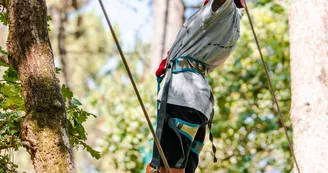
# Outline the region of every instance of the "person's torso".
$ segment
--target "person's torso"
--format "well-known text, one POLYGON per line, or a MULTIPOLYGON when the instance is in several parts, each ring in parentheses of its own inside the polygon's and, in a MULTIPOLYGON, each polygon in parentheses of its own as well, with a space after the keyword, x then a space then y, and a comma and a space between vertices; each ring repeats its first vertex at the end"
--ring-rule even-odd
MULTIPOLYGON (((177 58, 181 56, 186 56, 206 63, 209 67, 209 71, 213 70, 217 67, 225 62, 235 47, 239 36, 239 24, 241 16, 241 11, 235 7, 235 5, 231 0, 227 0, 218 10, 218 11, 214 13, 211 8, 212 1, 198 11, 186 21, 179 32, 173 45, 170 50, 169 61, 177 58)), ((208 119, 212 110, 213 104, 211 89, 206 79, 201 74, 192 72, 181 72, 177 73, 173 73, 168 94, 168 103, 189 107, 193 108, 203 113, 208 119)), ((160 99, 162 94, 160 91, 158 98, 160 99)))

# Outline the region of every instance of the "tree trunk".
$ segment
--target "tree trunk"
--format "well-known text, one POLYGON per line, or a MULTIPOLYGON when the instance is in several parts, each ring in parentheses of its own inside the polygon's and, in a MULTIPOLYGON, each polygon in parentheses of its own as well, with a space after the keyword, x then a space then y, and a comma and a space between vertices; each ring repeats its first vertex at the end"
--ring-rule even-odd
POLYGON ((66 39, 66 33, 65 28, 64 26, 67 20, 67 11, 66 13, 67 7, 67 1, 65 0, 57 10, 57 14, 59 19, 58 22, 58 33, 57 37, 58 41, 58 46, 59 52, 62 68, 63 75, 64 77, 65 83, 70 89, 71 87, 71 81, 69 73, 70 69, 69 67, 67 54, 65 41, 66 39))
POLYGON ((9 13, 9 35, 7 45, 10 55, 9 59, 14 68, 18 70, 20 80, 23 88, 23 92, 26 109, 26 115, 24 121, 21 125, 21 137, 24 146, 29 153, 37 173, 59 173, 57 172, 67 173, 75 172, 68 135, 67 128, 66 110, 61 93, 58 79, 56 78, 53 55, 47 28, 47 9, 45 0, 10 0, 7 6, 9 13))
POLYGON ((151 68, 154 72, 158 66, 161 59, 165 57, 167 52, 171 46, 177 34, 183 23, 184 19, 184 8, 183 4, 181 0, 154 0, 153 3, 154 25, 154 35, 152 45, 152 53, 151 68), (169 6, 168 10, 167 23, 165 23, 166 7, 166 2, 169 1, 169 6), (166 30, 165 36, 165 40, 163 40, 164 36, 164 31, 166 30))
POLYGON ((290 18, 291 62, 292 88, 292 101, 291 116, 293 127, 293 138, 295 154, 302 173, 328 173, 328 82, 328 0, 291 0, 290 14, 290 18))

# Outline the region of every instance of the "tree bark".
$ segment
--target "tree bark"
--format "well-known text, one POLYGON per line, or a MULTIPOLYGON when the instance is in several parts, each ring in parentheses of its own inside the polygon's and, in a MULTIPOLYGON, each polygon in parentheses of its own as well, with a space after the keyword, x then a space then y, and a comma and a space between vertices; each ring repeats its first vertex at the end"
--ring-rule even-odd
MULTIPOLYGON (((293 126, 293 138, 295 154, 302 173, 312 172, 315 173, 328 173, 328 94, 328 0, 315 0, 311 1, 305 0, 291 0, 290 14, 289 18, 290 28, 291 54, 292 99, 291 118, 293 126)), ((297 172, 295 168, 293 172, 297 172)))
POLYGON ((26 115, 21 127, 21 138, 25 147, 31 156, 31 159, 37 173, 56 173, 60 172, 67 173, 75 172, 75 168, 72 159, 71 149, 68 138, 66 112, 65 105, 61 93, 58 79, 56 79, 53 55, 47 28, 47 9, 45 0, 10 0, 7 8, 9 12, 9 35, 7 44, 8 50, 10 54, 9 58, 11 63, 18 71, 22 86, 26 110, 26 115))
POLYGON ((154 0, 153 3, 154 25, 154 34, 151 51, 152 51, 151 70, 155 71, 159 64, 160 60, 164 58, 167 52, 170 48, 177 34, 183 23, 184 19, 184 6, 181 0, 169 0, 169 4, 168 13, 167 23, 165 23, 166 3, 167 0, 154 0), (165 38, 163 37, 164 33, 164 30, 166 30, 165 38))

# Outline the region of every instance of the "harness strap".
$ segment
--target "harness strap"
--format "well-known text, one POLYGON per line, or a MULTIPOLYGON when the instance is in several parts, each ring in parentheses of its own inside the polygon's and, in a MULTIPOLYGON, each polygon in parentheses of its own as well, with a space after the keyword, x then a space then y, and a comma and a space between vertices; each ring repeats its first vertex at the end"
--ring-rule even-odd
POLYGON ((182 140, 181 135, 178 128, 177 128, 175 123, 171 117, 168 120, 168 124, 170 127, 175 133, 179 139, 180 143, 180 147, 182 152, 182 156, 181 157, 176 164, 175 167, 179 167, 178 168, 182 166, 183 162, 185 159, 185 155, 184 148, 182 140))
MULTIPOLYGON (((166 79, 164 83, 163 90, 163 94, 161 100, 161 101, 158 105, 158 111, 157 122, 156 135, 160 142, 161 139, 163 128, 165 120, 167 120, 169 116, 168 115, 166 112, 166 108, 167 104, 169 87, 171 80, 172 73, 172 69, 173 61, 169 61, 167 65, 166 79)), ((155 147, 154 146, 152 161, 151 159, 150 165, 153 167, 159 167, 160 165, 160 155, 158 149, 155 147)))
POLYGON ((203 76, 205 76, 206 73, 208 73, 208 65, 200 61, 187 56, 181 56, 177 58, 176 58, 173 65, 173 73, 185 72, 188 71, 200 74, 203 76))
POLYGON ((192 146, 191 151, 192 151, 198 155, 199 155, 204 145, 205 144, 199 141, 195 140, 192 142, 192 146))
POLYGON ((212 110, 211 117, 212 118, 208 121, 209 123, 208 122, 209 134, 209 138, 211 142, 212 146, 213 158, 213 162, 216 163, 218 159, 217 160, 216 153, 216 148, 214 144, 213 135, 211 131, 212 125, 212 121, 214 114, 214 110, 212 110))
MULTIPOLYGON (((207 123, 209 130, 209 138, 211 142, 212 146, 213 158, 213 162, 216 163, 218 159, 217 160, 216 153, 216 148, 214 144, 214 140, 213 135, 211 129, 212 129, 212 125, 214 116, 214 108, 213 108, 211 113, 210 115, 210 119, 206 122, 203 124, 206 125, 207 123)), ((212 92, 211 95, 212 104, 214 103, 214 99, 213 94, 212 92)))

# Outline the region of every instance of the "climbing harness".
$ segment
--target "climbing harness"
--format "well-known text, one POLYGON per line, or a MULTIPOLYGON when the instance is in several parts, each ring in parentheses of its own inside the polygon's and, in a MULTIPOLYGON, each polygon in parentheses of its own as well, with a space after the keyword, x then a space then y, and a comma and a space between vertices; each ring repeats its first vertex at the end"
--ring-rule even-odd
POLYGON ((203 77, 208 71, 208 65, 198 60, 191 58, 193 57, 183 56, 179 56, 174 62, 174 63, 172 71, 174 73, 185 72, 187 71, 197 73, 202 75, 203 77))
POLYGON ((267 66, 264 60, 263 56, 259 42, 257 38, 257 35, 254 28, 252 20, 250 16, 246 1, 243 3, 245 4, 245 8, 253 35, 256 42, 257 47, 261 58, 262 64, 266 74, 267 79, 269 84, 269 88, 275 104, 276 104, 278 113, 280 121, 284 129, 285 135, 286 135, 290 151, 295 163, 298 173, 301 173, 300 170, 296 157, 293 150, 292 145, 290 138, 288 134, 287 128, 284 122, 284 121, 276 96, 274 90, 268 70, 267 66))
POLYGON ((122 59, 124 65, 127 71, 129 77, 134 89, 146 119, 150 130, 153 136, 155 144, 158 150, 160 156, 168 173, 171 173, 171 171, 166 158, 162 149, 159 141, 152 126, 150 119, 144 105, 137 87, 134 80, 131 72, 127 62, 124 55, 117 38, 115 33, 108 16, 103 4, 102 0, 99 0, 100 5, 104 14, 110 30, 114 39, 119 52, 122 59))
MULTIPOLYGON (((196 133, 199 128, 191 127, 188 123, 181 120, 176 119, 172 119, 166 111, 168 91, 167 84, 170 80, 171 76, 166 75, 171 75, 175 73, 186 72, 191 72, 199 74, 203 76, 208 72, 208 65, 198 60, 188 56, 179 56, 173 59, 169 62, 167 62, 170 51, 166 58, 162 60, 156 73, 158 85, 158 91, 159 93, 161 83, 165 75, 167 78, 164 85, 163 92, 162 100, 157 104, 157 127, 156 131, 159 139, 161 139, 161 135, 164 124, 166 121, 174 132, 175 131, 177 137, 181 140, 180 132, 186 136, 193 142, 194 133, 196 133)), ((214 110, 212 110, 209 121, 199 125, 200 126, 204 126, 208 125, 209 131, 209 138, 212 144, 213 160, 215 162, 217 162, 216 153, 216 148, 214 145, 214 139, 211 130, 212 125, 212 121, 214 114, 214 110)), ((158 152, 155 148, 153 152, 153 157, 150 164, 151 167, 156 168, 160 165, 160 160, 158 152)), ((176 167, 180 167, 180 164, 184 161, 185 157, 184 152, 176 166, 176 167)), ((199 150, 201 145, 196 145, 199 146, 193 149, 195 151, 199 150)), ((211 92, 211 101, 214 101, 213 95, 211 92)), ((181 142, 180 147, 183 148, 183 144, 181 142)))

